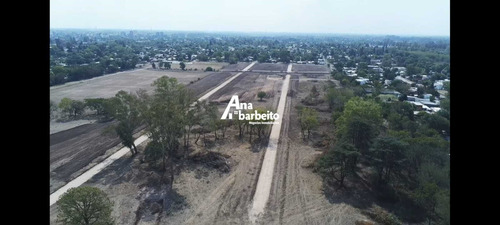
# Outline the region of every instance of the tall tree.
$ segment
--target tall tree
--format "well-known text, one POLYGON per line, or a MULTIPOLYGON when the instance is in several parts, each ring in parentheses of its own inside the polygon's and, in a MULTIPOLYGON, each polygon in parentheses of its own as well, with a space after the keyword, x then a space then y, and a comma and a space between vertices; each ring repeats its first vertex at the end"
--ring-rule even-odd
POLYGON ((299 112, 299 121, 301 128, 303 136, 303 139, 309 139, 312 130, 316 128, 319 124, 318 118, 316 110, 307 107, 303 107, 299 112))
POLYGON ((391 178, 391 175, 398 173, 401 171, 406 161, 404 149, 407 149, 408 144, 401 141, 396 138, 388 136, 390 137, 381 137, 376 139, 373 147, 371 150, 372 160, 379 176, 379 182, 389 182, 391 178))
POLYGON ((381 109, 380 105, 371 100, 364 100, 358 97, 352 97, 345 105, 342 115, 335 121, 337 126, 337 134, 339 139, 344 138, 348 140, 357 148, 366 153, 368 150, 369 145, 372 139, 378 134, 381 123, 382 125, 381 109))
POLYGON ((353 145, 343 142, 339 142, 323 156, 322 156, 318 162, 318 164, 321 173, 327 177, 333 178, 339 183, 339 187, 343 187, 345 178, 354 174, 356 169, 356 165, 357 159, 360 154, 353 145))
POLYGON ((155 87, 153 96, 147 101, 148 105, 141 107, 144 111, 142 113, 146 123, 148 126, 147 130, 152 141, 156 143, 158 154, 154 154, 160 158, 154 158, 154 160, 162 159, 164 170, 169 164, 170 180, 170 188, 171 190, 174 178, 174 157, 176 157, 177 151, 180 146, 179 140, 182 136, 184 128, 186 125, 185 113, 189 108, 192 101, 192 96, 188 89, 183 85, 178 83, 177 79, 164 76, 153 82, 153 86, 155 87))
POLYGON ((137 148, 134 143, 133 135, 135 130, 141 123, 141 118, 138 99, 136 95, 128 93, 124 91, 119 91, 112 100, 114 106, 114 110, 112 113, 113 117, 120 121, 115 129, 118 135, 122 141, 123 145, 131 149, 132 155, 137 154, 137 148))

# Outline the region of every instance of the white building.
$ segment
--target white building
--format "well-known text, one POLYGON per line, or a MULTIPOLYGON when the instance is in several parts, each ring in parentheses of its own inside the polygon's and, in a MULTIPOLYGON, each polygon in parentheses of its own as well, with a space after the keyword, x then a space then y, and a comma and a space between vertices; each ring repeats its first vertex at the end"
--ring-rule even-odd
POLYGON ((359 78, 355 80, 361 84, 359 85, 363 85, 366 84, 369 80, 370 79, 363 78, 359 78))
POLYGON ((403 81, 405 83, 409 84, 410 85, 414 83, 414 82, 411 81, 407 79, 400 76, 396 76, 396 78, 395 79, 403 81))

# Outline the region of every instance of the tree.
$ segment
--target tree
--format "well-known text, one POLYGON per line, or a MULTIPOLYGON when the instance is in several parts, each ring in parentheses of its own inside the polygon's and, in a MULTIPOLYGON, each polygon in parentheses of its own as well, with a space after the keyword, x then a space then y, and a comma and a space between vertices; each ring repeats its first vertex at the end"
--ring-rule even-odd
POLYGON ((149 97, 146 93, 142 93, 141 98, 146 99, 140 109, 147 126, 147 131, 151 140, 156 143, 154 150, 158 151, 152 161, 162 160, 165 171, 168 162, 170 174, 170 189, 172 188, 174 177, 174 158, 180 145, 179 140, 182 136, 186 121, 185 116, 188 109, 193 100, 190 92, 183 84, 179 84, 176 79, 163 76, 153 82, 154 90, 153 96, 149 97))
POLYGON ((438 204, 438 197, 440 190, 438 186, 434 183, 427 182, 422 184, 421 184, 414 194, 413 197, 419 205, 423 207, 426 211, 428 223, 430 225, 432 220, 435 220, 436 216, 436 208, 438 204))
POLYGON ((266 97, 267 94, 265 93, 267 92, 261 91, 260 92, 259 91, 257 95, 260 99, 261 102, 263 98, 266 97))
POLYGON ((344 88, 340 89, 334 88, 329 88, 328 92, 326 96, 326 99, 329 104, 329 108, 333 110, 334 111, 339 111, 339 112, 343 111, 345 103, 351 98, 354 97, 354 92, 350 89, 344 88))
MULTIPOLYGON (((245 127, 248 126, 248 122, 247 120, 243 120, 235 119, 235 122, 234 122, 237 126, 239 130, 239 139, 242 139, 243 137, 245 127)), ((246 113, 245 110, 242 110, 242 113, 246 113)))
POLYGON ((112 116, 119 121, 118 125, 114 128, 122 141, 122 144, 130 149, 132 154, 133 155, 137 154, 137 148, 134 143, 134 139, 133 137, 134 131, 141 123, 140 111, 139 106, 138 99, 136 95, 130 94, 124 91, 119 91, 111 101, 112 101, 114 107, 113 108, 112 116))
POLYGON ((387 136, 389 137, 381 137, 376 139, 373 147, 370 151, 372 158, 373 163, 379 176, 379 181, 380 183, 384 181, 389 182, 392 174, 400 172, 406 160, 404 149, 407 148, 408 144, 401 141, 394 137, 387 136))
POLYGON ((303 136, 303 139, 309 138, 312 130, 316 128, 319 125, 318 118, 316 110, 312 109, 313 108, 303 107, 299 112, 299 120, 303 136), (307 132, 307 137, 306 134, 306 130, 307 132))
POLYGON ((71 98, 69 98, 64 97, 66 98, 61 99, 60 104, 59 102, 58 106, 62 111, 64 113, 68 113, 69 116, 71 116, 71 107, 73 100, 69 99, 71 98))
POLYGON ((92 110, 95 110, 97 115, 104 115, 105 111, 105 103, 106 99, 102 98, 91 98, 89 99, 84 99, 85 106, 92 110))
POLYGON ((57 106, 51 99, 50 101, 50 118, 52 118, 53 114, 53 112, 57 110, 57 106))
POLYGON ((213 68, 212 67, 208 67, 204 70, 207 71, 213 71, 213 68))
MULTIPOLYGON (((260 139, 265 134, 265 130, 268 126, 269 125, 264 123, 264 124, 256 123, 258 124, 250 125, 250 127, 254 127, 257 132, 258 138, 260 139)), ((266 114, 267 109, 263 108, 256 108, 255 111, 257 111, 258 114, 262 115, 266 114)), ((268 122, 272 120, 268 118, 264 119, 256 120, 258 119, 253 119, 252 122, 268 122)))
POLYGON ((84 111, 85 107, 85 103, 83 101, 73 100, 71 103, 71 109, 72 113, 76 119, 77 115, 81 115, 84 111))
POLYGON ((155 69, 156 69, 156 66, 154 62, 152 64, 152 68, 155 69))
POLYGON ((363 152, 367 151, 372 138, 376 136, 382 123, 381 111, 381 107, 372 100, 364 100, 358 97, 352 97, 346 104, 342 114, 335 122, 338 128, 337 133, 339 139, 345 138, 346 140, 350 140, 350 143, 363 152))
POLYGON ((180 62, 180 66, 181 70, 184 70, 186 66, 184 62, 180 62))
POLYGON ((108 197, 105 192, 95 187, 81 186, 82 187, 72 188, 62 196, 58 202, 59 210, 58 221, 64 224, 71 225, 110 225, 115 223, 111 216, 113 204, 108 197))
POLYGON ((183 134, 184 140, 185 153, 185 157, 187 157, 189 145, 190 136, 192 128, 196 125, 200 123, 201 115, 202 112, 200 103, 197 101, 194 107, 188 110, 185 117, 185 122, 186 124, 185 129, 183 134))
POLYGON ((214 132, 214 135, 216 141, 218 139, 217 132, 217 131, 220 127, 220 119, 218 110, 217 105, 211 102, 204 105, 205 106, 204 110, 207 117, 205 121, 206 125, 206 126, 209 130, 214 132))
POLYGON ((166 70, 167 68, 168 70, 171 69, 171 63, 170 62, 166 62, 164 65, 166 70))
POLYGON ((320 169, 320 171, 324 176, 333 178, 339 183, 339 187, 343 187, 345 178, 354 174, 356 169, 356 161, 360 154, 353 145, 346 143, 339 143, 331 149, 323 156, 322 156, 318 162, 318 166, 320 169))
POLYGON ((313 85, 313 87, 311 89, 310 95, 314 98, 315 98, 319 96, 319 91, 317 89, 316 85, 313 85))

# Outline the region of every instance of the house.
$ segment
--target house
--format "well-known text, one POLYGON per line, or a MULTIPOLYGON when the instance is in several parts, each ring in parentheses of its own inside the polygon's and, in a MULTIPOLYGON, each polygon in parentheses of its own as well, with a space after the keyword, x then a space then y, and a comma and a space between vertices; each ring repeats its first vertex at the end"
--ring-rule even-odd
POLYGON ((396 78, 395 79, 403 81, 405 83, 409 84, 410 85, 414 83, 414 82, 411 81, 407 79, 402 77, 403 76, 396 76, 396 78))
POLYGON ((393 90, 387 89, 382 90, 380 93, 386 95, 393 95, 398 98, 400 98, 398 97, 402 94, 400 92, 393 90))
POLYGON ((386 79, 384 82, 385 85, 389 85, 393 82, 390 80, 386 79))
POLYGON ((369 79, 363 78, 359 78, 355 80, 361 84, 359 85, 363 85, 369 82, 369 79))
POLYGON ((439 90, 443 90, 443 82, 441 81, 435 81, 433 85, 434 87, 434 89, 439 90))

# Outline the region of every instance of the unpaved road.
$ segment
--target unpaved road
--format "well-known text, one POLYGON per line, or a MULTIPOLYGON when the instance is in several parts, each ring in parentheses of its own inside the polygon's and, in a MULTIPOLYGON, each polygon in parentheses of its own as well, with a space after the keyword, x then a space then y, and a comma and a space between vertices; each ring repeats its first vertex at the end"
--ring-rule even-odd
POLYGON ((275 163, 276 153, 282 125, 282 119, 286 102, 287 97, 290 78, 290 75, 286 75, 285 80, 282 86, 281 94, 278 106, 277 113, 280 116, 277 124, 273 124, 270 135, 269 140, 268 146, 266 150, 258 181, 256 191, 253 200, 253 204, 251 209, 249 213, 250 221, 255 222, 260 214, 261 215, 264 211, 270 192, 275 163))
POLYGON ((283 118, 283 125, 277 152, 276 163, 271 191, 267 206, 263 217, 258 220, 258 224, 285 224, 289 225, 316 224, 355 225, 357 220, 366 219, 360 210, 342 202, 330 202, 325 196, 323 189, 323 182, 320 176, 312 171, 312 164, 316 158, 320 156, 320 151, 306 143, 302 139, 299 122, 295 118, 299 117, 295 107, 300 103, 300 99, 305 97, 309 92, 312 83, 308 81, 299 82, 298 76, 293 78, 290 83, 290 93, 296 93, 292 96, 288 96, 283 118), (300 83, 304 84, 308 82, 309 86, 305 85, 301 86, 300 83))

